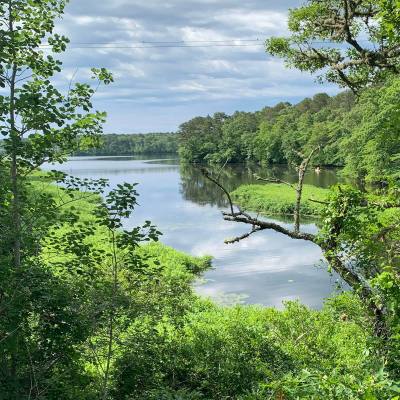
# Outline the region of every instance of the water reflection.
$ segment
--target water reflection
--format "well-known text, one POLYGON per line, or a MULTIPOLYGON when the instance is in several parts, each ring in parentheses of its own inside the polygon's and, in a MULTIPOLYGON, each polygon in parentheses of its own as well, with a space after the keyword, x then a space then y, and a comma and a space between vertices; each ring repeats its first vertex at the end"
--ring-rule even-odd
MULTIPOLYGON (((230 192, 234 190, 243 184, 258 183, 254 177, 255 174, 267 178, 278 178, 291 183, 296 183, 298 179, 297 173, 295 169, 284 166, 273 166, 261 167, 256 165, 246 164, 239 164, 235 165, 229 165, 222 168, 209 168, 214 174, 219 176, 219 180, 224 187, 230 192)), ((208 179, 204 177, 199 166, 183 164, 180 166, 181 186, 181 191, 183 198, 201 205, 209 204, 224 208, 227 204, 226 197, 218 187, 208 179)), ((335 170, 331 169, 323 170, 318 174, 313 171, 309 171, 306 175, 305 179, 305 183, 325 188, 337 184, 340 180, 335 170)))
MULTIPOLYGON (((221 218, 221 209, 225 204, 225 198, 220 189, 203 177, 199 169, 192 166, 181 166, 177 160, 159 158, 141 160, 123 157, 111 158, 73 158, 57 168, 72 175, 93 178, 109 178, 111 188, 125 181, 139 183, 140 205, 131 220, 127 221, 127 228, 135 226, 148 219, 155 223, 163 233, 162 241, 166 244, 194 255, 212 255, 214 269, 205 274, 205 283, 196 287, 199 292, 225 303, 236 300, 279 307, 283 300, 299 298, 304 303, 316 308, 320 306, 324 298, 328 296, 335 290, 337 276, 328 274, 319 248, 311 243, 293 240, 271 231, 262 232, 240 243, 233 245, 225 245, 223 240, 245 233, 249 227, 225 221, 221 218)), ((221 174, 221 181, 230 191, 242 184, 254 182, 253 173, 257 173, 264 176, 268 173, 280 178, 295 182, 296 172, 285 167, 259 168, 252 166, 235 165, 224 168, 221 174)), ((318 177, 313 171, 307 177, 307 182, 323 186, 328 186, 337 182, 335 171, 322 171, 318 177)), ((310 231, 316 231, 315 224, 304 224, 303 229, 310 231)))

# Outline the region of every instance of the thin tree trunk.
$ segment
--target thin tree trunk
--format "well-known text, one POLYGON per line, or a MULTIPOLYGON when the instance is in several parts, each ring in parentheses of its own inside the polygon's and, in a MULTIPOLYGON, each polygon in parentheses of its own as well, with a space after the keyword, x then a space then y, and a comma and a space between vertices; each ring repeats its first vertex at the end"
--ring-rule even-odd
POLYGON ((115 299, 118 288, 118 265, 115 233, 116 232, 112 231, 112 241, 113 257, 112 264, 113 272, 113 290, 111 308, 110 313, 108 335, 108 344, 106 360, 106 366, 104 375, 102 395, 102 400, 107 400, 109 391, 109 384, 111 364, 113 349, 114 340, 115 336, 114 334, 115 316, 115 299))
MULTIPOLYGON (((10 131, 10 136, 12 147, 10 175, 11 181, 12 201, 11 205, 12 209, 11 213, 13 237, 13 264, 16 270, 21 266, 21 222, 20 199, 18 176, 18 161, 17 156, 20 139, 19 134, 16 128, 15 103, 16 80, 17 72, 17 67, 15 57, 15 52, 12 48, 14 58, 10 80, 10 100, 9 109, 10 131)), ((8 9, 9 15, 9 30, 11 37, 11 43, 13 41, 14 25, 12 11, 12 1, 10 0, 8 9)))
POLYGON ((20 204, 19 197, 18 178, 18 174, 17 157, 15 153, 15 149, 13 149, 11 168, 12 197, 12 213, 13 235, 13 264, 15 269, 19 269, 21 265, 21 225, 20 204))
POLYGON ((300 232, 300 212, 304 182, 305 174, 308 168, 310 162, 314 154, 320 148, 318 147, 313 149, 309 156, 302 161, 298 168, 298 184, 296 188, 296 201, 294 215, 294 224, 295 232, 298 233, 300 232))
POLYGON ((109 321, 108 344, 107 354, 106 367, 104 375, 102 400, 107 400, 108 396, 108 390, 109 392, 108 384, 110 375, 110 371, 112 354, 112 350, 114 339, 114 310, 111 310, 110 318, 109 321))
MULTIPOLYGON (((18 166, 18 156, 17 156, 20 138, 16 126, 15 98, 17 73, 18 69, 16 63, 16 55, 13 47, 14 43, 14 34, 13 5, 12 0, 8 1, 8 17, 11 48, 13 59, 11 67, 11 74, 9 82, 10 93, 9 116, 11 148, 10 180, 12 197, 10 214, 12 227, 11 226, 12 242, 12 265, 15 270, 20 269, 21 263, 21 219, 18 166)), ((12 395, 14 400, 19 400, 18 373, 19 334, 17 333, 14 349, 11 354, 10 367, 10 378, 12 385, 13 391, 12 395)))

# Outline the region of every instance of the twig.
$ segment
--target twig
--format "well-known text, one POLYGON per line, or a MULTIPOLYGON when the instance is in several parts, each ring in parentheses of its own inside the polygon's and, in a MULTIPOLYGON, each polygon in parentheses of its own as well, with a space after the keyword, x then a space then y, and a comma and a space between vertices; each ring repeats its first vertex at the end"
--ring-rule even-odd
POLYGON ((232 244, 237 243, 249 237, 253 234, 257 232, 262 230, 263 229, 259 227, 255 228, 253 227, 252 231, 251 231, 240 236, 236 237, 232 239, 228 239, 223 242, 226 244, 232 244))
POLYGON ((263 178, 256 174, 254 174, 255 179, 259 181, 263 181, 271 183, 284 184, 291 187, 292 189, 296 189, 294 185, 286 181, 276 178, 263 178))
POLYGON ((219 182, 219 181, 212 177, 209 173, 205 168, 201 168, 201 171, 204 177, 205 177, 215 184, 224 192, 228 199, 232 216, 234 213, 234 206, 230 194, 219 182))

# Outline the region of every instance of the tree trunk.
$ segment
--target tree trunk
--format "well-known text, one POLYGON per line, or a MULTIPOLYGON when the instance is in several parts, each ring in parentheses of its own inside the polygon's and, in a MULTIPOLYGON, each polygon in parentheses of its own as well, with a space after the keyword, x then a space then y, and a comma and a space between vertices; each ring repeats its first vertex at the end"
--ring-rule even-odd
POLYGON ((108 340, 106 360, 106 366, 103 381, 102 400, 107 400, 109 391, 109 384, 111 364, 112 359, 113 355, 113 348, 115 336, 114 327, 115 323, 116 309, 116 296, 118 288, 118 264, 116 242, 115 231, 111 231, 112 241, 112 264, 113 286, 112 300, 111 305, 109 322, 108 333, 108 340))
MULTIPOLYGON (((15 57, 15 51, 12 49, 14 61, 10 79, 10 99, 9 110, 10 132, 10 136, 12 148, 10 173, 11 183, 12 199, 11 208, 12 206, 11 214, 13 241, 13 264, 16 270, 20 267, 21 263, 21 219, 20 200, 18 176, 18 150, 20 143, 20 137, 16 127, 15 104, 15 93, 16 87, 17 67, 15 57)), ((11 37, 11 42, 13 42, 14 25, 12 11, 12 1, 10 0, 8 6, 9 30, 11 37)))

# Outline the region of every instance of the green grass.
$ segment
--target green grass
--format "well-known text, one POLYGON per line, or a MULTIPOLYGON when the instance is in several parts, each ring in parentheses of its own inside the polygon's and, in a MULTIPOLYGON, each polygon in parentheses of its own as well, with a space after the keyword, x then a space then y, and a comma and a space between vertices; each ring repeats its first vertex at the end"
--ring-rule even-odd
MULTIPOLYGON (((245 185, 241 186, 232 193, 232 197, 235 203, 247 210, 257 212, 268 215, 292 215, 294 211, 296 196, 296 191, 292 188, 284 184, 270 184, 245 185)), ((309 200, 312 199, 319 201, 325 201, 330 190, 304 184, 302 202, 300 211, 303 216, 313 216, 318 217, 323 209, 323 205, 309 200)))

